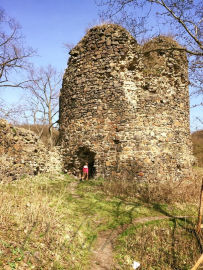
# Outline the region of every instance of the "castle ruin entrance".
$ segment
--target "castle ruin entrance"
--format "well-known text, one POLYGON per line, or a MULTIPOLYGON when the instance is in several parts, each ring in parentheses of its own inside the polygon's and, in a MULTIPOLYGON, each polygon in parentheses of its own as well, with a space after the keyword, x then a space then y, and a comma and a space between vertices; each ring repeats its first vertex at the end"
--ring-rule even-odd
POLYGON ((96 154, 87 147, 80 147, 77 152, 77 155, 80 166, 80 170, 82 173, 82 169, 86 162, 87 164, 88 162, 89 172, 89 178, 93 178, 94 177, 96 173, 95 164, 95 158, 96 154))

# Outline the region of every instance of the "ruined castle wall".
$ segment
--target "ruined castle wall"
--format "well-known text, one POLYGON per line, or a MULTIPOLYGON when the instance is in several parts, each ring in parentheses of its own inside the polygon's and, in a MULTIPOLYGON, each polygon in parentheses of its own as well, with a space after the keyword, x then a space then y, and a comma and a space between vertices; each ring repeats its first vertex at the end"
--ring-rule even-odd
POLYGON ((188 174, 192 160, 189 124, 189 108, 187 62, 184 52, 180 50, 172 50, 171 48, 179 46, 175 41, 165 37, 160 37, 150 41, 143 46, 138 45, 135 39, 124 29, 117 25, 104 25, 90 29, 87 34, 70 53, 71 55, 64 77, 60 100, 60 131, 64 156, 64 163, 67 171, 78 174, 84 162, 88 161, 90 166, 94 167, 95 176, 113 177, 120 176, 135 178, 145 177, 159 180, 171 178, 178 179, 188 174))
POLYGON ((45 146, 40 140, 37 135, 30 131, 20 128, 15 127, 9 124, 4 120, 0 118, 0 181, 11 181, 19 179, 27 175, 35 175, 39 173, 54 173, 62 171, 62 161, 60 153, 60 149, 53 149, 52 151, 48 150, 45 146))

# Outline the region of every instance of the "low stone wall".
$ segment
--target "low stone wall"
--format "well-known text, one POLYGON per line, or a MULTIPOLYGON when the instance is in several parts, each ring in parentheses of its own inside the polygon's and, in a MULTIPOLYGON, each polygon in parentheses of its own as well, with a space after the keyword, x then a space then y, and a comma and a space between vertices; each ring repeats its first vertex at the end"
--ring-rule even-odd
POLYGON ((35 175, 39 173, 52 172, 62 171, 61 162, 60 148, 55 148, 50 152, 46 147, 40 140, 37 135, 30 131, 20 128, 15 127, 9 124, 4 120, 0 118, 0 181, 10 181, 18 179, 26 175, 35 175))

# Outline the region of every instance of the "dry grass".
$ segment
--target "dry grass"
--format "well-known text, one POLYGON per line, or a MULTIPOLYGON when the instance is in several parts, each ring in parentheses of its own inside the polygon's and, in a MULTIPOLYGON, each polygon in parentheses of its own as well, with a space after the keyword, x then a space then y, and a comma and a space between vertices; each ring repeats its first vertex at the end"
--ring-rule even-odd
POLYGON ((203 130, 200 130, 195 132, 190 136, 192 137, 193 147, 193 152, 195 156, 196 157, 198 162, 198 166, 199 166, 203 167, 203 130))
POLYGON ((201 178, 203 174, 200 170, 193 179, 186 179, 179 182, 166 181, 158 183, 157 182, 149 181, 141 182, 131 181, 123 179, 110 180, 104 183, 102 187, 103 191, 107 194, 113 196, 117 196, 123 198, 137 198, 144 202, 149 203, 171 203, 178 202, 183 203, 187 202, 198 203, 201 184, 201 178))
MULTIPOLYGON (((188 269, 189 261, 193 264, 200 252, 194 236, 190 231, 194 226, 194 217, 184 221, 162 220, 154 222, 147 222, 147 217, 164 216, 184 215, 195 216, 197 212, 197 206, 190 203, 186 204, 164 204, 143 203, 145 199, 142 195, 140 200, 133 197, 132 185, 124 183, 110 181, 105 181, 101 179, 79 183, 75 180, 63 175, 58 176, 50 175, 41 175, 27 179, 23 179, 7 184, 0 184, 0 269, 13 270, 64 270, 89 269, 91 253, 98 233, 103 231, 121 228, 123 232, 115 243, 115 255, 120 263, 120 269, 131 269, 128 261, 137 260, 142 262, 143 269, 188 269), (144 223, 133 223, 133 220, 146 218, 144 223), (124 196, 127 200, 109 195, 114 193, 124 196), (179 260, 173 259, 179 257, 179 260)), ((184 187, 192 190, 192 185, 184 187)), ((197 186, 190 192, 195 192, 197 186)), ((145 188, 142 193, 147 193, 145 188)))
POLYGON ((147 182, 140 184, 134 183, 127 181, 121 180, 105 182, 103 185, 104 192, 111 196, 114 195, 129 200, 137 198, 148 205, 152 205, 152 207, 168 217, 168 220, 147 221, 143 224, 134 224, 128 227, 118 238, 115 242, 116 257, 118 262, 122 267, 119 269, 132 270, 133 261, 140 262, 142 270, 156 269, 173 270, 188 270, 192 268, 202 252, 202 239, 197 236, 194 230, 195 226, 201 186, 201 180, 203 176, 203 168, 196 168, 195 171, 196 176, 190 181, 186 180, 179 183, 170 182, 158 183, 160 184, 147 182), (174 218, 175 215, 183 215, 187 217, 189 213, 190 218, 174 218))
MULTIPOLYGON (((53 269, 77 269, 73 267, 77 263, 74 258, 74 243, 69 250, 67 241, 71 239, 74 230, 68 221, 68 208, 64 206, 64 196, 66 189, 65 185, 59 190, 50 189, 50 185, 54 184, 53 176, 51 182, 48 177, 43 176, 35 178, 22 180, 7 184, 2 184, 0 188, 0 270, 7 266, 7 269, 44 269, 48 270, 53 269)), ((77 245, 77 238, 75 242, 77 245)))
MULTIPOLYGON (((49 126, 45 125, 32 125, 25 124, 21 125, 18 125, 18 127, 33 131, 33 132, 39 136, 45 145, 49 146, 49 137, 50 139, 49 130, 49 126)), ((53 128, 53 145, 56 145, 58 141, 59 133, 59 131, 55 128, 53 128)))
POLYGON ((181 48, 180 43, 179 45, 177 41, 175 41, 173 37, 169 35, 161 35, 159 36, 154 38, 146 42, 145 43, 143 46, 143 52, 147 52, 155 50, 162 50, 170 48, 181 48))
POLYGON ((197 260, 201 253, 201 249, 198 244, 197 240, 191 232, 191 226, 188 220, 184 221, 175 219, 170 221, 166 221, 152 222, 141 226, 131 227, 122 235, 119 238, 116 242, 117 252, 117 257, 125 270, 130 270, 134 260, 140 262, 142 270, 151 270, 155 269, 160 270, 162 269, 167 270, 189 270, 197 260))
POLYGON ((98 22, 93 22, 88 24, 85 30, 85 34, 86 34, 92 29, 94 29, 102 27, 108 27, 108 25, 114 26, 115 25, 112 21, 108 20, 102 20, 98 22))

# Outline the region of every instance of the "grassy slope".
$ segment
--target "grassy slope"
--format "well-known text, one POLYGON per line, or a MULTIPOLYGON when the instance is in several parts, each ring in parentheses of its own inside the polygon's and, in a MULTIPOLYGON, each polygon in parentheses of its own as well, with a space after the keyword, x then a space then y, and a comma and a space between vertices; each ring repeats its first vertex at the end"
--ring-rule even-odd
POLYGON ((91 255, 98 233, 105 230, 120 230, 120 234, 114 244, 116 269, 131 269, 133 260, 141 261, 142 269, 190 269, 200 254, 200 250, 197 241, 192 232, 194 226, 195 218, 183 219, 175 219, 152 221, 147 221, 141 224, 137 223, 133 225, 135 218, 166 215, 184 215, 197 217, 197 204, 175 204, 171 205, 163 204, 144 203, 136 199, 126 200, 108 195, 103 192, 103 180, 94 180, 84 183, 79 183, 74 179, 64 175, 56 176, 47 176, 43 175, 28 179, 24 179, 8 184, 0 185, 0 269, 23 269, 65 269, 89 269, 91 255))
POLYGON ((203 130, 199 130, 199 131, 194 132, 191 136, 193 144, 193 152, 198 161, 198 165, 203 167, 203 130))

